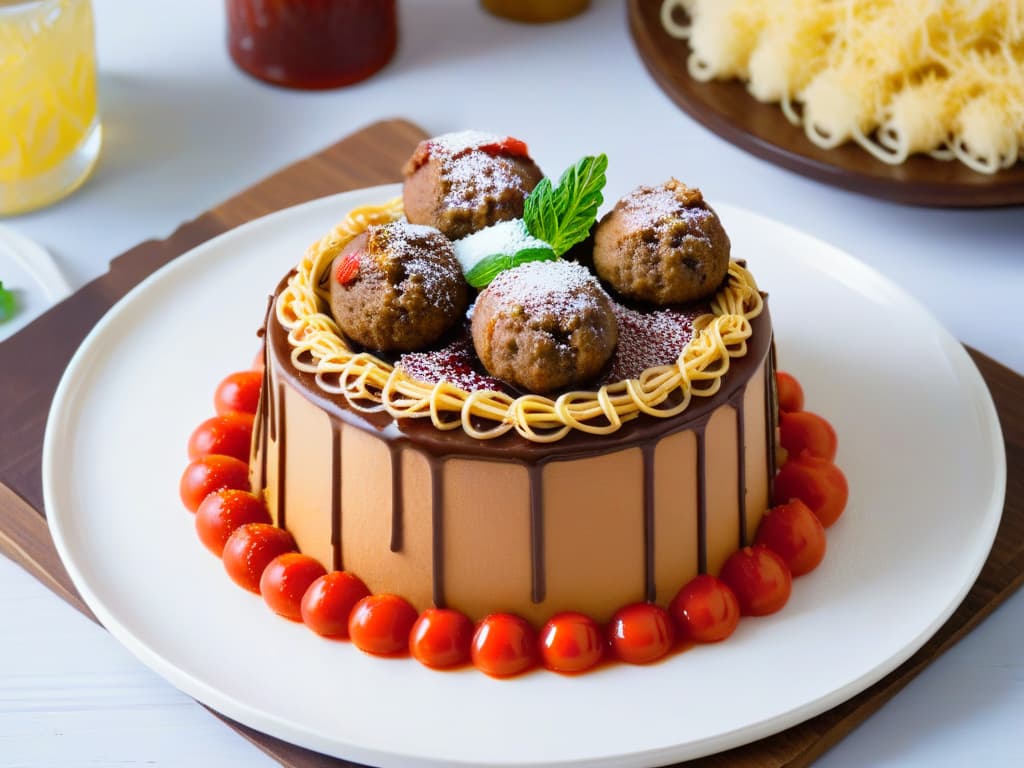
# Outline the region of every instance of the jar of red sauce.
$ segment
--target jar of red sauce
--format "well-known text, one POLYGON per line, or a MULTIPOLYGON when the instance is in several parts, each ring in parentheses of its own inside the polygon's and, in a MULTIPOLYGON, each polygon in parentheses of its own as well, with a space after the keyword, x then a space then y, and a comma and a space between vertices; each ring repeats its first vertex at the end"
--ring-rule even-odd
POLYGON ((589 0, 481 0, 482 6, 488 11, 495 15, 522 22, 533 23, 544 23, 563 20, 581 13, 589 7, 589 0))
POLYGON ((396 0, 226 0, 229 50, 233 60, 241 69, 262 80, 283 86, 306 89, 326 89, 352 84, 368 77, 383 67, 393 56, 397 41, 396 0))

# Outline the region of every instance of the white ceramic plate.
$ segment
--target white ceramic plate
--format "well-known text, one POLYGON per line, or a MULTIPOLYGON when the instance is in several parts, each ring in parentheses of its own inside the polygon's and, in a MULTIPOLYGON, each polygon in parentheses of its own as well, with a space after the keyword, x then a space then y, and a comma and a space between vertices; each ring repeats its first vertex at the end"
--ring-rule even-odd
POLYGON ((0 282, 15 295, 16 309, 13 317, 0 323, 0 341, 14 334, 53 305, 70 294, 71 288, 48 251, 39 244, 27 238, 8 226, 0 225, 0 282))
POLYGON ((43 464, 46 507, 58 549, 79 591, 106 627, 144 662, 199 701, 249 726, 315 750, 375 765, 654 765, 699 756, 767 736, 836 705, 885 675, 918 649, 961 602, 987 556, 999 521, 1005 485, 1005 454, 991 397, 962 347, 911 298, 869 268, 817 240, 745 211, 717 205, 734 245, 770 294, 781 367, 798 375, 807 393, 807 408, 827 415, 841 436, 838 460, 853 490, 845 516, 829 531, 829 554, 820 569, 796 582, 790 603, 776 616, 743 620, 734 636, 720 645, 697 648, 652 667, 614 666, 573 679, 541 672, 504 682, 471 671, 434 673, 409 660, 378 660, 272 615, 259 599, 235 587, 195 537, 192 516, 181 507, 176 490, 191 429, 212 413, 212 393, 220 378, 252 360, 268 293, 311 243, 353 206, 388 198, 394 187, 342 194, 278 213, 234 230, 176 260, 136 288, 101 321, 74 357, 58 390, 47 427, 43 464))

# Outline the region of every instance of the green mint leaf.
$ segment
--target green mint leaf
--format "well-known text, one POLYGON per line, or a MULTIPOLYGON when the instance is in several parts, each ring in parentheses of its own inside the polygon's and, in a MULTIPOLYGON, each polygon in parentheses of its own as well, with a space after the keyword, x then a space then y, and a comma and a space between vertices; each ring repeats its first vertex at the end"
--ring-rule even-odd
POLYGON ((540 261, 552 261, 556 260, 556 256, 551 248, 543 247, 533 247, 519 250, 513 257, 513 262, 512 266, 518 266, 527 262, 540 261))
POLYGON ((548 248, 528 248, 511 255, 507 254, 494 254, 479 261, 465 276, 466 282, 474 288, 484 288, 501 272, 531 261, 544 261, 556 259, 554 252, 548 248))
POLYGON ((10 291, 4 289, 2 281, 0 281, 0 322, 3 322, 13 317, 16 311, 16 302, 15 295, 10 291))
POLYGON ((494 254, 480 260, 465 276, 466 283, 475 288, 482 288, 487 286, 495 276, 508 267, 508 263, 512 257, 505 254, 494 254))
POLYGON ((563 173, 554 189, 549 179, 542 179, 525 200, 523 219, 530 234, 551 244, 556 256, 560 256, 572 247, 586 238, 596 218, 598 208, 603 201, 602 190, 606 182, 607 156, 600 154, 583 158, 563 173))
POLYGON ((544 177, 528 195, 525 200, 523 217, 528 233, 545 241, 553 244, 554 240, 545 235, 553 236, 557 232, 558 226, 558 213, 556 205, 556 195, 549 178, 544 177))

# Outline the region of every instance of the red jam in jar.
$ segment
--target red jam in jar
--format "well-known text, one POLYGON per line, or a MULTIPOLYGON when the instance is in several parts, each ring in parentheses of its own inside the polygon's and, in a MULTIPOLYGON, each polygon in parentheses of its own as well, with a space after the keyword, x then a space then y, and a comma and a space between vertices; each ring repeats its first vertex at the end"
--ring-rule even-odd
POLYGON ((227 0, 228 41, 231 57, 241 69, 262 80, 292 88, 323 89, 343 86, 365 79, 383 67, 394 54, 397 38, 395 0, 227 0))

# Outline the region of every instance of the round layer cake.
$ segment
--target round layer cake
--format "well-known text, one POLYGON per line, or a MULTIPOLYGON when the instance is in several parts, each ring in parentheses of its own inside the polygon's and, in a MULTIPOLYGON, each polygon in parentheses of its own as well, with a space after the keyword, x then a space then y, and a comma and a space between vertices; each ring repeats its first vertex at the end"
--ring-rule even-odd
POLYGON ((385 413, 365 413, 352 408, 343 396, 324 393, 314 375, 293 366, 287 333, 274 315, 267 326, 265 393, 258 417, 252 486, 263 490, 275 522, 292 533, 300 550, 319 559, 329 569, 348 569, 359 575, 373 592, 396 593, 418 608, 453 606, 475 620, 491 612, 513 612, 539 625, 556 612, 576 609, 604 622, 622 605, 647 600, 666 605, 682 585, 701 572, 716 573, 730 553, 750 542, 770 498, 774 440, 770 319, 764 310, 752 323, 753 333, 744 356, 734 359, 716 395, 694 400, 682 415, 667 420, 643 415, 608 436, 575 432, 555 443, 534 443, 513 433, 481 442, 461 430, 439 431, 427 420, 397 419, 385 413))
POLYGON ((468 319, 428 349, 391 357, 356 347, 332 321, 324 282, 343 247, 368 227, 404 218, 400 199, 351 212, 277 287, 265 327, 265 368, 250 469, 253 489, 263 493, 275 523, 290 530, 300 550, 330 569, 354 571, 374 593, 399 594, 420 610, 433 606, 455 608, 476 621, 496 611, 520 615, 538 626, 559 611, 580 611, 603 623, 625 604, 647 601, 664 605, 697 573, 716 573, 735 549, 749 544, 771 497, 777 416, 771 324, 765 300, 742 263, 733 261, 716 293, 702 302, 669 307, 642 306, 613 296, 619 338, 615 353, 589 388, 537 395, 491 377, 474 354, 468 319))

